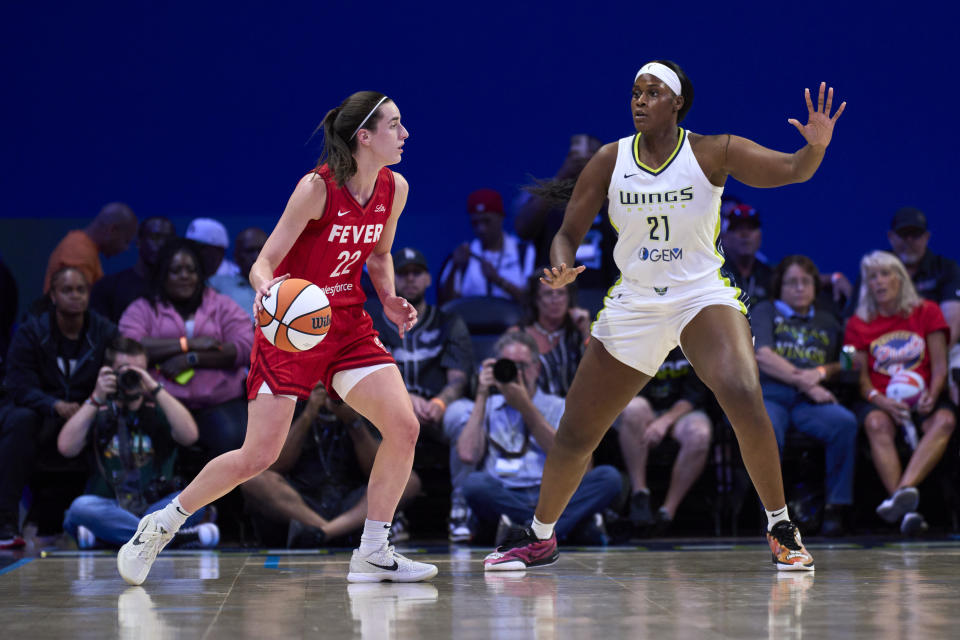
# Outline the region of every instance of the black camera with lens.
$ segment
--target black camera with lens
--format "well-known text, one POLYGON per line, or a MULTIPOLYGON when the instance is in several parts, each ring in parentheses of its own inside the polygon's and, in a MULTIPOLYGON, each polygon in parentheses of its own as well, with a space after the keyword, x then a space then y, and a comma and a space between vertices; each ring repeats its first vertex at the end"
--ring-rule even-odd
POLYGON ((121 402, 126 401, 131 401, 141 397, 142 393, 141 382, 141 376, 137 371, 128 368, 116 372, 117 386, 117 391, 114 397, 121 402))
POLYGON ((502 384, 506 384, 516 381, 518 376, 518 369, 517 365, 514 361, 507 358, 498 358, 493 366, 493 375, 496 380, 502 384))

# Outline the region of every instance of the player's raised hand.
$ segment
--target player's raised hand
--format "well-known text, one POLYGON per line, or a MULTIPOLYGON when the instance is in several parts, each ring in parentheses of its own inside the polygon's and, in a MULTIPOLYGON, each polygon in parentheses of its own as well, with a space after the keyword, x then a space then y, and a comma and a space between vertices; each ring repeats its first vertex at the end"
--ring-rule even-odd
POLYGON ((399 336, 402 338, 407 330, 411 329, 416 324, 418 317, 418 313, 415 307, 408 302, 405 298, 398 296, 389 296, 383 302, 383 309, 388 319, 397 325, 399 336))
POLYGON ((554 289, 561 288, 574 281, 578 275, 587 268, 583 265, 569 269, 564 262, 559 267, 543 268, 544 276, 539 280, 554 289))
POLYGON ((841 103, 835 114, 831 117, 830 113, 832 108, 833 98, 833 87, 827 88, 825 83, 821 81, 816 109, 812 102, 809 89, 805 89, 805 98, 808 109, 808 122, 804 127, 797 119, 791 118, 787 121, 797 128, 810 146, 827 147, 832 139, 833 127, 845 108, 846 102, 841 103), (824 99, 826 91, 826 104, 824 99))
POLYGON ((260 311, 263 310, 262 299, 270 296, 270 289, 272 286, 289 278, 290 274, 288 273, 264 282, 257 288, 253 308, 253 314, 255 318, 259 315, 260 311))

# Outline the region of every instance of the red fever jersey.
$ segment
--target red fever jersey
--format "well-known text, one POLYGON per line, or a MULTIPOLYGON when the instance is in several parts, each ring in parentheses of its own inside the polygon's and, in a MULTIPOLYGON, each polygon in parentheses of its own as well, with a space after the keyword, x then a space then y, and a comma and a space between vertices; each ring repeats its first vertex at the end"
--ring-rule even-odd
POLYGON ((910 370, 920 375, 929 387, 931 379, 930 355, 926 339, 931 333, 942 331, 949 335, 949 328, 938 305, 928 300, 924 300, 907 316, 878 316, 868 323, 855 315, 849 319, 846 330, 845 342, 852 345, 859 351, 866 351, 868 358, 869 375, 873 386, 883 394, 891 377, 899 370, 910 370))
POLYGON ((332 310, 331 327, 323 341, 311 350, 299 353, 285 352, 271 345, 258 329, 256 333, 247 385, 248 399, 254 399, 265 382, 274 395, 290 394, 306 399, 317 381, 321 380, 330 394, 337 397, 332 385, 333 375, 339 371, 395 362, 380 341, 369 316, 361 307, 365 299, 360 282, 363 266, 375 247, 392 212, 395 184, 392 171, 385 167, 378 175, 373 194, 365 206, 361 206, 345 188, 338 188, 327 165, 323 165, 315 172, 325 181, 327 192, 325 208, 319 218, 309 221, 275 272, 275 276, 289 273, 290 277, 306 279, 323 289, 330 302, 332 310))
POLYGON ((333 308, 363 303, 365 299, 360 283, 360 276, 366 260, 378 241, 392 210, 395 186, 392 171, 385 167, 379 173, 373 194, 366 206, 361 207, 346 188, 338 188, 327 166, 323 165, 317 172, 324 180, 327 188, 326 206, 321 216, 309 222, 276 270, 275 277, 287 273, 293 278, 306 279, 323 289, 333 308))

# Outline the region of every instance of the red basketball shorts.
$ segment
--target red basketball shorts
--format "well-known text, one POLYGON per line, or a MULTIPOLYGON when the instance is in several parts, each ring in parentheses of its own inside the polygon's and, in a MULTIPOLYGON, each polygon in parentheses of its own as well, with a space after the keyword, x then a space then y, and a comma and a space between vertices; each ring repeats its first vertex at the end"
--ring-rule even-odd
POLYGON ((255 339, 251 355, 251 363, 247 381, 247 399, 254 399, 264 382, 275 395, 294 395, 304 400, 308 397, 317 381, 322 381, 328 393, 333 397, 339 399, 332 385, 333 376, 338 372, 380 364, 394 364, 395 360, 382 344, 369 316, 363 309, 362 304, 343 307, 333 307, 330 331, 319 345, 307 351, 296 353, 280 350, 268 342, 259 329, 255 330, 255 339))

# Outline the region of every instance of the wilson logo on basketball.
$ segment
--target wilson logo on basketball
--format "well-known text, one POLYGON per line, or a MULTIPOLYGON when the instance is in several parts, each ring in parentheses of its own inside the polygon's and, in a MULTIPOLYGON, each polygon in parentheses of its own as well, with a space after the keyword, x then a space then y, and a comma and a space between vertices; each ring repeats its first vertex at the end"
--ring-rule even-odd
POLYGON ((324 316, 320 317, 312 317, 312 328, 316 330, 323 329, 328 329, 330 325, 330 316, 324 316))

